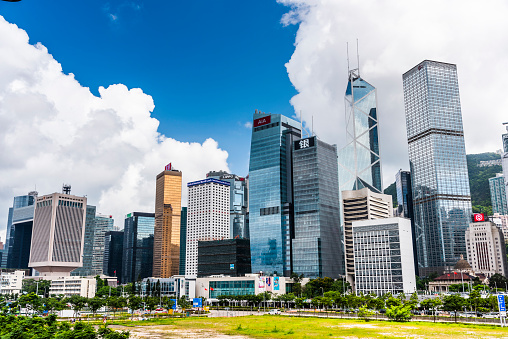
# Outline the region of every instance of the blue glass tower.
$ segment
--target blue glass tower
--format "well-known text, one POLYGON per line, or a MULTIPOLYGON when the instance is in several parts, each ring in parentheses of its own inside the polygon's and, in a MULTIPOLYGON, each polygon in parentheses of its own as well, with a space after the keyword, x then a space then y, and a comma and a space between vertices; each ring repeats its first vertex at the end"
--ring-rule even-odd
POLYGON ((492 211, 494 213, 498 213, 504 215, 508 215, 508 206, 506 197, 505 179, 501 172, 494 177, 489 179, 490 195, 491 193, 492 211))
POLYGON ((300 123, 279 114, 268 114, 255 112, 254 116, 249 169, 249 225, 251 244, 251 263, 253 273, 261 271, 267 274, 290 275, 292 271, 291 242, 294 230, 293 219, 292 168, 292 143, 301 138, 300 123))
POLYGON ((154 241, 155 213, 150 213, 134 212, 128 214, 125 219, 124 230, 123 258, 122 273, 122 282, 126 283, 138 281, 144 278, 152 276, 154 241))
POLYGON ((403 74, 403 84, 412 189, 413 207, 419 271, 421 275, 425 276, 433 272, 441 273, 455 265, 462 255, 466 256, 465 232, 469 224, 472 212, 469 182, 466 158, 463 127, 456 65, 426 60, 403 74))
POLYGON ((346 129, 347 145, 338 152, 339 170, 339 188, 340 192, 367 188, 376 193, 382 193, 382 183, 381 164, 379 148, 379 138, 377 108, 377 99, 376 88, 360 77, 358 68, 349 72, 348 84, 345 95, 346 121, 346 129))

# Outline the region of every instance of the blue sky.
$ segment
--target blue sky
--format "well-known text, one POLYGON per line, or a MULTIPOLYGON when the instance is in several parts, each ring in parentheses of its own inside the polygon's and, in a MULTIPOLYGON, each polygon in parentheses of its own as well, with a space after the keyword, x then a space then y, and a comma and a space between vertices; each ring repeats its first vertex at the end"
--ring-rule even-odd
POLYGON ((139 88, 154 98, 155 108, 152 116, 160 121, 159 132, 181 141, 202 142, 209 137, 218 141, 220 147, 229 153, 228 161, 231 171, 241 175, 247 175, 250 137, 251 131, 243 125, 251 120, 254 109, 290 115, 295 111, 288 101, 297 93, 289 80, 285 66, 293 52, 297 26, 283 26, 279 21, 288 8, 273 1, 100 1, 24 0, 18 3, 0 2, 0 14, 8 21, 17 25, 28 33, 31 44, 41 42, 62 66, 64 73, 73 73, 78 81, 98 96, 98 87, 121 83, 130 88, 139 88))

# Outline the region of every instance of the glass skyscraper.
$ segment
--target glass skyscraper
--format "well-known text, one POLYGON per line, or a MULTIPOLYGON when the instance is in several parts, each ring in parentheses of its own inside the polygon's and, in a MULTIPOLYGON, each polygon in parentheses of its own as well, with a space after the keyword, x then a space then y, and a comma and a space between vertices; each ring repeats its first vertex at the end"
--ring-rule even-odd
POLYGON ((150 213, 134 212, 128 214, 125 219, 124 234, 122 277, 122 283, 126 283, 138 281, 144 278, 152 276, 153 261, 154 241, 155 213, 150 213))
POLYGON ((494 213, 498 213, 504 215, 508 215, 508 206, 506 196, 505 179, 501 172, 494 177, 489 179, 490 195, 491 193, 492 211, 494 213))
POLYGON ((291 261, 291 239, 294 231, 293 218, 292 169, 291 151, 293 142, 301 138, 300 123, 294 120, 278 114, 266 114, 255 111, 253 124, 249 170, 249 225, 251 245, 251 260, 253 272, 263 271, 263 273, 289 276, 292 272, 291 261))
POLYGON ((87 205, 86 210, 84 238, 83 253, 83 266, 76 269, 71 272, 71 276, 92 276, 93 249, 94 245, 95 228, 96 206, 87 205))
POLYGON ((337 278, 344 274, 343 257, 340 244, 342 239, 340 229, 340 203, 339 205, 337 151, 335 145, 330 145, 313 137, 295 141, 293 145, 293 180, 294 202, 294 237, 292 241, 293 261, 293 272, 311 278, 324 277, 337 278))
POLYGON ((410 168, 412 179, 413 205, 419 272, 425 276, 433 272, 441 274, 443 270, 454 266, 461 256, 466 254, 465 233, 471 218, 471 202, 460 100, 456 65, 426 60, 403 74, 403 83, 410 168))
POLYGON ((180 247, 179 270, 179 275, 185 275, 186 250, 187 225, 187 207, 182 207, 181 213, 180 230, 180 247))
POLYGON ((338 152, 339 168, 339 188, 340 192, 368 188, 374 192, 378 193, 382 193, 382 183, 381 164, 379 148, 379 139, 377 107, 377 99, 376 88, 360 77, 358 69, 350 70, 347 88, 345 93, 346 135, 348 144, 338 152))

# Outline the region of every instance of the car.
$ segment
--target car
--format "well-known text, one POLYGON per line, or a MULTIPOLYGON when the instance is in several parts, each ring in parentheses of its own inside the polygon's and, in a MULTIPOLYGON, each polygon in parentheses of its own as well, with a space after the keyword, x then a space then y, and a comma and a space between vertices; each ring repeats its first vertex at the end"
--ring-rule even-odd
POLYGON ((281 314, 281 311, 278 309, 273 309, 269 311, 268 314, 271 315, 276 315, 281 314))
POLYGON ((490 312, 492 313, 487 313, 483 314, 483 318, 498 318, 499 316, 499 314, 494 312, 490 312))

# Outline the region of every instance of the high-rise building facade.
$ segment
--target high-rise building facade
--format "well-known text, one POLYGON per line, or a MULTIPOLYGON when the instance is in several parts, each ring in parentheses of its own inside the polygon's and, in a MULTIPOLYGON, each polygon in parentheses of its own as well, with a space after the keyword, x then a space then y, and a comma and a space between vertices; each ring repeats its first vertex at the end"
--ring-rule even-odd
POLYGON ((109 231, 105 233, 104 241, 104 245, 103 274, 113 277, 118 277, 121 283, 122 275, 123 251, 124 235, 124 231, 109 231))
POLYGON ((493 223, 489 221, 483 222, 475 222, 471 223, 466 231, 465 236, 467 248, 467 260, 472 267, 475 273, 482 273, 489 277, 497 273, 505 277, 508 273, 508 266, 506 252, 505 240, 502 231, 493 223))
POLYGON ((187 226, 187 207, 182 207, 181 214, 180 238, 180 254, 179 263, 180 261, 179 268, 179 275, 185 275, 185 270, 186 252, 186 248, 187 226))
MULTIPOLYGON (((508 203, 508 133, 506 133, 502 135, 502 141, 503 147, 502 152, 502 167, 503 171, 504 183, 506 196, 506 200, 508 203)), ((508 123, 504 123, 504 125, 507 125, 506 128, 508 132, 508 123)))
POLYGON ((250 241, 247 239, 235 238, 237 239, 231 239, 204 241, 198 241, 198 264, 197 277, 204 277, 221 275, 238 277, 251 273, 250 241))
POLYGON ((377 102, 377 92, 375 87, 360 77, 359 69, 349 71, 348 83, 345 95, 346 121, 346 131, 347 145, 338 152, 339 172, 339 188, 340 192, 368 188, 372 191, 378 193, 382 193, 383 186, 382 181, 381 163, 379 145, 379 136, 377 102))
POLYGON ((122 283, 126 283, 138 281, 144 278, 153 276, 152 273, 153 265, 155 214, 153 213, 134 212, 127 214, 125 219, 124 230, 123 261, 122 270, 122 283))
POLYGON ((34 211, 35 207, 34 204, 38 194, 37 192, 31 192, 27 195, 14 197, 13 207, 9 209, 9 218, 8 222, 6 242, 5 246, 6 250, 6 268, 28 269, 28 265, 30 254, 32 229, 33 225, 34 211))
POLYGON ((416 238, 416 233, 414 221, 413 208, 412 192, 411 181, 411 175, 409 171, 404 171, 401 169, 396 175, 396 188, 398 205, 397 208, 397 214, 396 216, 408 219, 411 221, 411 225, 413 246, 412 245, 414 253, 413 253, 415 272, 418 276, 418 263, 417 259, 416 238))
POLYGON ((114 226, 114 220, 111 215, 106 215, 98 214, 95 218, 95 234, 93 246, 92 271, 92 276, 100 275, 104 274, 103 269, 103 265, 105 249, 105 234, 108 232, 113 230, 114 226))
POLYGON ((441 273, 454 265, 466 251, 464 236, 472 213, 471 202, 460 100, 456 65, 426 60, 403 74, 403 82, 410 169, 412 178, 413 208, 416 236, 419 274, 425 276, 433 272, 441 273))
POLYGON ((373 293, 379 296, 384 295, 389 292, 393 295, 397 295, 401 293, 410 294, 416 291, 416 281, 413 256, 411 224, 409 219, 401 218, 389 218, 383 219, 356 221, 352 223, 353 235, 354 259, 356 278, 355 288, 356 294, 362 293, 365 295, 373 293))
POLYGON ((155 235, 154 242, 153 277, 166 278, 179 274, 180 238, 180 227, 181 199, 182 173, 172 168, 172 164, 168 164, 164 171, 157 175, 156 184, 155 215, 155 235))
POLYGON ((293 263, 293 271, 310 278, 325 277, 336 278, 344 274, 343 255, 341 250, 342 239, 340 229, 340 208, 338 186, 338 175, 337 152, 335 145, 330 145, 320 140, 315 136, 293 142, 293 182, 294 204, 294 237, 292 241, 293 263))
POLYGON ((294 120, 278 114, 265 114, 257 111, 254 115, 252 134, 249 170, 249 228, 251 244, 251 260, 253 272, 259 272, 289 276, 292 271, 291 242, 294 231, 292 179, 292 157, 291 152, 293 142, 301 138, 301 130, 300 123, 294 120))
POLYGON ((505 179, 502 173, 498 173, 495 177, 489 179, 489 183, 490 191, 492 206, 492 212, 504 215, 508 215, 508 207, 507 200, 505 183, 505 179))
POLYGON ((30 255, 29 267, 34 268, 44 276, 68 276, 72 270, 82 266, 83 262, 83 251, 87 198, 61 193, 55 193, 36 198, 30 255))
POLYGON ((71 276, 81 276, 83 277, 92 275, 93 248, 94 242, 95 228, 96 206, 86 205, 86 210, 84 238, 83 253, 83 263, 82 267, 77 268, 71 272, 71 276))
POLYGON ((230 174, 224 171, 212 171, 207 174, 207 178, 213 178, 229 182, 231 186, 230 187, 230 238, 240 238, 245 239, 249 238, 249 233, 247 217, 247 211, 248 197, 247 186, 245 178, 232 174, 230 174))
POLYGON ((344 227, 345 270, 346 278, 353 288, 355 284, 355 271, 353 239, 353 230, 352 225, 354 221, 371 220, 389 218, 393 217, 392 196, 373 192, 367 188, 351 191, 342 191, 342 208, 344 227))
POLYGON ((188 201, 186 255, 186 264, 185 275, 197 276, 198 256, 198 241, 203 240, 215 240, 228 239, 230 235, 230 199, 230 183, 216 179, 207 179, 188 183, 188 201))

